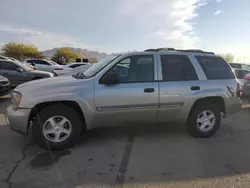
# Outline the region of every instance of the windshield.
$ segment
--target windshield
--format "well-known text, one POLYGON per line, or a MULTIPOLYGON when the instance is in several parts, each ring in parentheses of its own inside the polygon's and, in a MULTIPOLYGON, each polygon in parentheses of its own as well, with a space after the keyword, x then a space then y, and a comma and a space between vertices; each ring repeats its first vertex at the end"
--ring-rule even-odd
POLYGON ((100 60, 92 66, 87 70, 84 73, 85 77, 87 77, 87 78, 91 77, 95 75, 111 62, 120 56, 120 55, 115 56, 111 55, 109 56, 108 56, 100 60))

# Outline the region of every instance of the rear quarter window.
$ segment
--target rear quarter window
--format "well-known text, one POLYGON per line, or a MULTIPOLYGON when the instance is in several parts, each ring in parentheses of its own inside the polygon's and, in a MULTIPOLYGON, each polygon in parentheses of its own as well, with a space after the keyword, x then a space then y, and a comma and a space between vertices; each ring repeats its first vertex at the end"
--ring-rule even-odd
POLYGON ((202 68, 208 80, 225 79, 234 79, 235 77, 235 76, 231 68, 227 62, 222 58, 218 56, 195 56, 197 60, 202 68))

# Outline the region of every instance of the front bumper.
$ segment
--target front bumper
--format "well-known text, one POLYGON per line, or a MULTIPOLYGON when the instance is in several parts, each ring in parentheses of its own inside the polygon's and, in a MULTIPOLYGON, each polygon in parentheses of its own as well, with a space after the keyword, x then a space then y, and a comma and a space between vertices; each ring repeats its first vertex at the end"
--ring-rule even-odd
POLYGON ((22 109, 14 110, 11 104, 6 110, 5 115, 5 117, 7 124, 12 130, 17 132, 21 134, 27 134, 28 121, 29 117, 29 116, 31 109, 22 109))
POLYGON ((240 98, 231 98, 229 99, 225 99, 225 106, 226 116, 236 113, 240 111, 242 106, 242 102, 240 98))

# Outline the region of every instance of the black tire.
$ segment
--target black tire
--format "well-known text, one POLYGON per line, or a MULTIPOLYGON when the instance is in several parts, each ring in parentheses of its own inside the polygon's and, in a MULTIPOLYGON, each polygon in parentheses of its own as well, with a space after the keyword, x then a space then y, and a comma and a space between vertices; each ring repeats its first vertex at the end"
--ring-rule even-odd
POLYGON ((73 146, 79 137, 82 131, 82 124, 81 119, 75 110, 70 107, 66 106, 62 104, 55 104, 57 105, 52 105, 45 108, 39 112, 35 119, 33 123, 32 129, 32 133, 34 141, 41 147, 45 148, 46 149, 58 150, 67 148, 73 146), (62 116, 66 118, 70 121, 72 129, 67 139, 61 142, 52 142, 47 139, 43 134, 43 128, 44 124, 49 118, 55 116, 62 116))
POLYGON ((196 106, 195 106, 191 113, 187 123, 187 128, 190 134, 195 137, 206 138, 210 137, 220 128, 221 120, 221 116, 220 111, 216 105, 208 103, 202 103, 196 106), (213 113, 215 117, 215 123, 212 129, 205 131, 200 130, 200 129, 197 124, 197 119, 200 114, 205 110, 209 110, 209 111, 213 112, 213 113))

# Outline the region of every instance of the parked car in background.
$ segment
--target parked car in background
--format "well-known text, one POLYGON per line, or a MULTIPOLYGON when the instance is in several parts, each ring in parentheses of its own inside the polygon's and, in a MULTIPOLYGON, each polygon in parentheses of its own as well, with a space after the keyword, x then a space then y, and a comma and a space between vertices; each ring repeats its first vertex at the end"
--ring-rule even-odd
POLYGON ((12 86, 16 86, 22 83, 29 81, 43 78, 47 78, 55 76, 53 74, 48 72, 40 71, 35 70, 28 66, 20 62, 7 60, 0 60, 0 75, 1 75, 7 78, 10 82, 12 86))
POLYGON ((0 60, 7 60, 16 61, 20 62, 20 61, 12 57, 8 57, 1 55, 0 56, 0 60))
POLYGON ((229 63, 232 68, 234 68, 248 70, 250 71, 250 65, 249 64, 237 63, 229 63))
POLYGON ((85 71, 93 65, 88 63, 83 64, 85 63, 81 63, 81 66, 76 66, 75 68, 75 64, 79 64, 77 63, 73 64, 73 66, 74 68, 65 67, 65 68, 56 69, 52 72, 57 76, 64 76, 68 75, 66 76, 74 75, 80 72, 84 72, 85 71))
POLYGON ((8 57, 10 60, 20 62, 20 61, 12 57, 8 57))
POLYGON ((13 91, 12 98, 13 104, 7 108, 5 116, 9 127, 17 132, 26 134, 31 127, 34 140, 42 147, 54 149, 60 149, 72 146, 84 131, 92 129, 98 126, 119 126, 133 124, 152 124, 163 123, 167 126, 166 122, 177 122, 186 124, 187 128, 191 135, 204 138, 212 136, 220 127, 221 119, 226 116, 238 112, 241 108, 241 101, 239 97, 239 85, 231 68, 225 60, 213 53, 198 50, 153 49, 143 52, 134 52, 113 56, 108 56, 96 63, 81 75, 68 76, 36 81, 20 85, 13 91), (116 67, 125 66, 123 71, 116 67))
POLYGON ((11 88, 11 86, 9 80, 3 76, 0 75, 0 96, 2 96, 9 92, 11 88))
POLYGON ((244 78, 243 93, 243 97, 247 99, 248 99, 249 103, 250 103, 250 73, 249 73, 245 75, 244 78))
POLYGON ((235 68, 233 69, 236 76, 236 77, 241 85, 242 87, 244 85, 245 81, 244 77, 249 73, 250 73, 250 70, 238 69, 240 68, 236 69, 238 68, 235 68))
POLYGON ((53 70, 62 68, 63 66, 56 63, 50 60, 40 59, 28 59, 23 62, 23 63, 28 64, 34 66, 36 70, 38 70, 52 72, 53 70))

